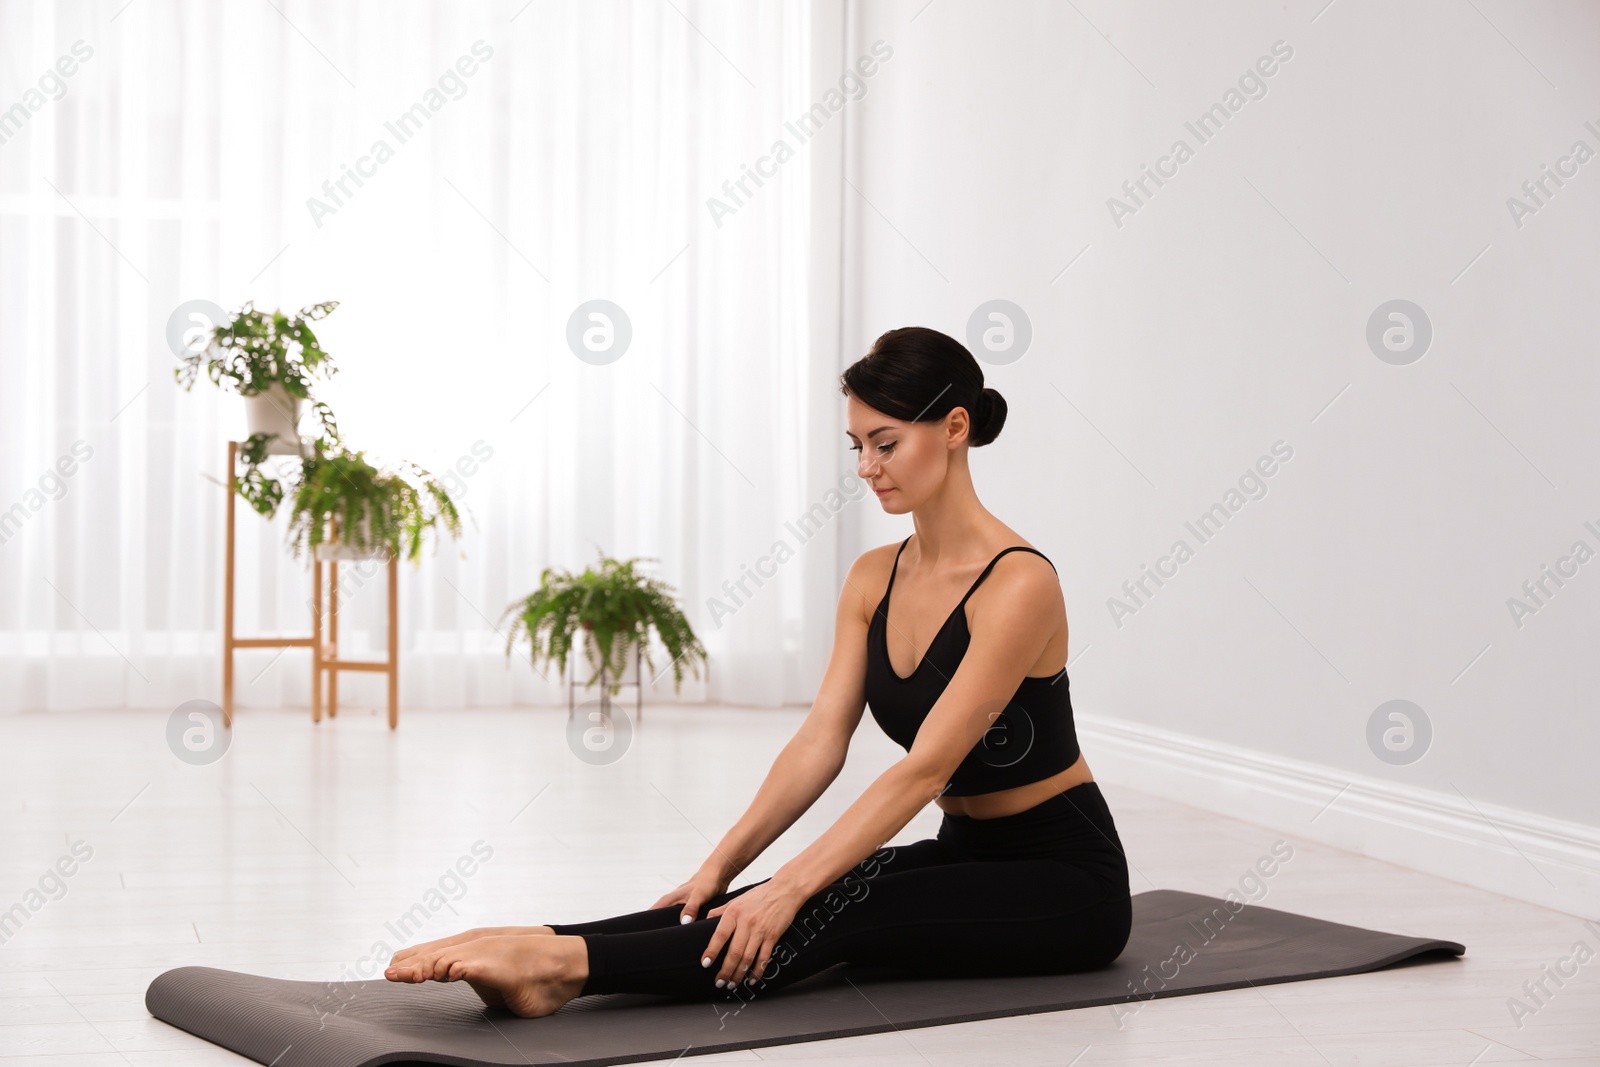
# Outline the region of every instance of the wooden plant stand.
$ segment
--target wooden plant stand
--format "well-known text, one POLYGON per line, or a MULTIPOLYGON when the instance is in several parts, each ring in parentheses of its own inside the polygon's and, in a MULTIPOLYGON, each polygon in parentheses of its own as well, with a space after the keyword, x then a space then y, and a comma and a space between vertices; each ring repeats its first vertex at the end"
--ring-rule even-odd
MULTIPOLYGON (((384 673, 387 677, 387 719, 390 730, 398 726, 398 557, 390 554, 385 561, 387 584, 387 655, 384 660, 368 661, 339 658, 339 559, 318 559, 313 550, 313 579, 315 588, 313 598, 313 721, 320 721, 322 678, 327 675, 327 706, 329 718, 336 717, 338 709, 338 671, 357 671, 384 673), (325 569, 327 581, 327 641, 323 642, 323 586, 325 569)), ((367 559, 383 558, 375 555, 367 559)))
MULTIPOLYGON (((306 647, 316 649, 316 610, 313 611, 313 635, 305 637, 286 637, 272 638, 260 637, 240 638, 235 635, 235 564, 237 481, 236 464, 240 442, 229 440, 227 455, 227 490, 225 556, 222 709, 224 728, 231 728, 233 716, 235 683, 234 672, 235 650, 243 648, 275 648, 306 647)), ((311 699, 313 720, 320 720, 319 687, 313 684, 311 699)), ((314 601, 319 601, 319 593, 314 593, 314 601)))
POLYGON ((338 657, 338 560, 313 559, 312 634, 305 637, 237 637, 235 631, 235 566, 237 481, 236 466, 240 441, 228 441, 225 567, 222 710, 225 729, 232 726, 235 686, 234 651, 245 648, 310 648, 312 655, 311 721, 321 722, 324 674, 327 678, 328 718, 336 717, 338 708, 338 672, 344 670, 386 673, 388 727, 396 729, 398 720, 398 560, 393 556, 386 561, 388 602, 387 659, 380 661, 343 660, 338 657), (324 567, 328 578, 328 642, 323 641, 324 619, 323 603, 324 567))

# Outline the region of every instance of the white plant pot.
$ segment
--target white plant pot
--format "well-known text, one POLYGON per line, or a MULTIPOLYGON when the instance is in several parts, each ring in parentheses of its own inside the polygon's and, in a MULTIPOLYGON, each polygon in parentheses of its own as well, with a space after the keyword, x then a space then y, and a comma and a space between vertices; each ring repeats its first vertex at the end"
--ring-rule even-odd
MULTIPOLYGON (((364 561, 369 560, 386 561, 388 557, 386 550, 382 547, 364 548, 342 542, 334 544, 319 544, 315 550, 315 558, 321 562, 336 561, 364 561)), ((371 543, 370 519, 364 517, 358 525, 362 536, 357 539, 364 543, 371 543)))
MULTIPOLYGON (((583 632, 584 644, 584 656, 591 672, 599 669, 604 654, 592 629, 585 628, 583 632)), ((625 649, 623 661, 625 674, 634 663, 639 653, 639 641, 636 636, 630 636, 622 647, 625 649)), ((607 680, 611 682, 624 681, 607 674, 607 680)), ((593 684, 597 687, 601 684, 597 677, 593 684)))
POLYGON ((321 562, 338 561, 387 561, 388 555, 384 549, 364 549, 342 544, 321 544, 316 547, 316 558, 321 562))
POLYGON ((266 453, 270 455, 299 455, 301 447, 297 426, 301 415, 303 399, 290 395, 281 382, 272 382, 262 394, 244 397, 249 435, 263 433, 276 435, 267 443, 266 453))

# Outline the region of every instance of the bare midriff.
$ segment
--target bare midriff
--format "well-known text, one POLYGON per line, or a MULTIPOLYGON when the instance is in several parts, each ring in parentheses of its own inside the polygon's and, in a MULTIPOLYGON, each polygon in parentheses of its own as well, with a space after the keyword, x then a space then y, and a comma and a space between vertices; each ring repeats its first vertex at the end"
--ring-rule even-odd
POLYGON ((1093 780, 1085 759, 1080 753, 1078 760, 1070 767, 1046 779, 1010 789, 968 796, 942 796, 935 798, 935 803, 945 812, 981 819, 998 817, 1024 811, 1074 786, 1093 780))

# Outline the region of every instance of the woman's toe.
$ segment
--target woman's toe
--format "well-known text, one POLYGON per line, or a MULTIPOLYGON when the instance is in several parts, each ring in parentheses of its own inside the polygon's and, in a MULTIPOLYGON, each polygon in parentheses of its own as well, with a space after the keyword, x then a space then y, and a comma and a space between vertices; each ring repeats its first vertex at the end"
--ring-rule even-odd
POLYGON ((426 977, 432 980, 444 982, 453 980, 449 975, 450 970, 460 958, 460 952, 441 952, 432 959, 425 971, 426 977))

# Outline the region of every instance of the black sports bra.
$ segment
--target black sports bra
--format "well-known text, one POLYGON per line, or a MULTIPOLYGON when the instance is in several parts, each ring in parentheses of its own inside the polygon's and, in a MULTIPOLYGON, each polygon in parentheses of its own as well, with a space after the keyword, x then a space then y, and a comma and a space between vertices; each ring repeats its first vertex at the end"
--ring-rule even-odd
MULTIPOLYGON (((966 796, 1012 788, 1048 778, 1073 765, 1080 755, 1065 668, 1055 676, 1025 676, 1009 703, 959 765, 941 796, 966 796)), ((897 675, 889 661, 886 642, 887 611, 899 557, 910 537, 900 545, 886 590, 868 626, 865 690, 872 716, 890 738, 909 752, 918 729, 954 674, 970 643, 964 610, 965 603, 1003 555, 1016 550, 1039 552, 1025 546, 1011 546, 994 557, 938 631, 914 672, 904 679, 897 675)))

